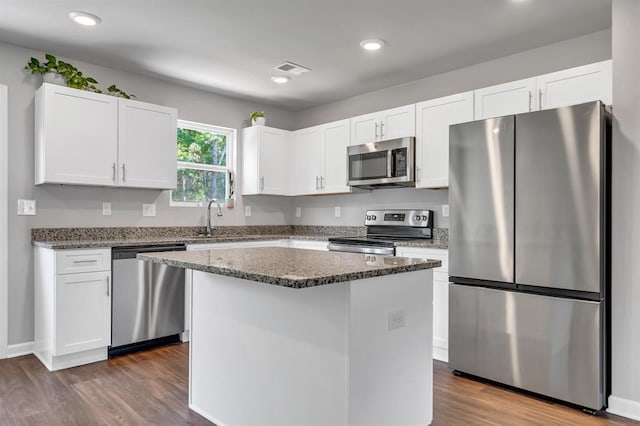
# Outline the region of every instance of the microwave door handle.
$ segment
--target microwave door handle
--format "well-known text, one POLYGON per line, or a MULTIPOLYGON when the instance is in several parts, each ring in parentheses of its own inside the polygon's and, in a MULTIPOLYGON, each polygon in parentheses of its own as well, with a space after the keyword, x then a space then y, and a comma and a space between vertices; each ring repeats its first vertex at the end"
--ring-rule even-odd
POLYGON ((389 149, 387 156, 387 177, 392 179, 393 175, 393 168, 392 170, 393 164, 393 159, 394 157, 393 150, 389 149))

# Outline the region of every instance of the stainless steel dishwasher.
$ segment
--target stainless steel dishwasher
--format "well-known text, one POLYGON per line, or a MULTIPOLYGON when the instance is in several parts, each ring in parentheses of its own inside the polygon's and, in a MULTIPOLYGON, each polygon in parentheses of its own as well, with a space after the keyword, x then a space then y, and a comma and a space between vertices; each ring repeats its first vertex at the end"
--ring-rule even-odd
POLYGON ((112 253, 112 339, 109 355, 116 355, 147 347, 180 341, 180 334, 184 331, 185 301, 185 269, 136 260, 137 254, 147 252, 184 251, 185 245, 159 246, 129 247, 113 248, 112 253))

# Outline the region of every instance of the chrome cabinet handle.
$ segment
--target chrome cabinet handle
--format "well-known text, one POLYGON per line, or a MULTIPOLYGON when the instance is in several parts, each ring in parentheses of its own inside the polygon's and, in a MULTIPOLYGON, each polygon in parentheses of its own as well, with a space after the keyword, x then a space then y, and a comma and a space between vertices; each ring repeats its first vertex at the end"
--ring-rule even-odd
POLYGON ((383 137, 384 137, 384 124, 381 120, 380 125, 380 136, 383 137))
POLYGON ((82 264, 95 263, 98 261, 95 259, 93 260, 75 260, 74 259, 73 264, 82 264))
POLYGON ((418 183, 421 179, 421 168, 417 166, 416 169, 416 181, 418 181, 418 183))
POLYGON ((533 95, 532 91, 529 91, 529 111, 532 111, 532 101, 533 95))
POLYGON ((113 162, 112 167, 112 178, 113 182, 116 182, 116 164, 117 163, 113 162))
POLYGON ((375 138, 378 138, 378 122, 375 122, 375 138))
POLYGON ((122 182, 125 182, 125 180, 126 166, 123 162, 122 167, 122 182))
POLYGON ((110 278, 107 274, 106 279, 106 295, 109 296, 110 296, 110 278))
POLYGON ((260 190, 261 192, 264 191, 264 176, 261 176, 260 179, 260 190))
POLYGON ((539 89, 539 102, 538 109, 541 110, 542 108, 543 94, 542 89, 539 89))
POLYGON ((323 189, 325 186, 324 182, 325 178, 322 176, 320 176, 320 189, 323 189))

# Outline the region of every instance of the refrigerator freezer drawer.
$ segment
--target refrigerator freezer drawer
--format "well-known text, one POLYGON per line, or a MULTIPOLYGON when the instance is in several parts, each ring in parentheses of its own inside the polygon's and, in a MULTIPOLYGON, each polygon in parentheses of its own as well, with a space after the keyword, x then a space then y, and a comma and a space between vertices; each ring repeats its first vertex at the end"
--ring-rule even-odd
POLYGON ((544 296, 470 286, 450 284, 450 313, 449 366, 453 369, 593 409, 600 409, 605 405, 604 394, 603 348, 601 333, 601 316, 602 302, 593 302, 544 296))

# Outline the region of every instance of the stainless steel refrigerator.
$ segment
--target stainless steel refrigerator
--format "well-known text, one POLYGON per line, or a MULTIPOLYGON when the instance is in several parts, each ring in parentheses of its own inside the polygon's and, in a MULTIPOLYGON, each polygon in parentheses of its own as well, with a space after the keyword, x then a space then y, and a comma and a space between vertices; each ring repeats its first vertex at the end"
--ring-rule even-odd
POLYGON ((450 237, 449 244, 450 302, 449 365, 453 370, 477 376, 571 403, 590 410, 602 410, 609 392, 609 317, 608 298, 610 275, 610 114, 600 101, 573 106, 460 124, 450 127, 450 237))

